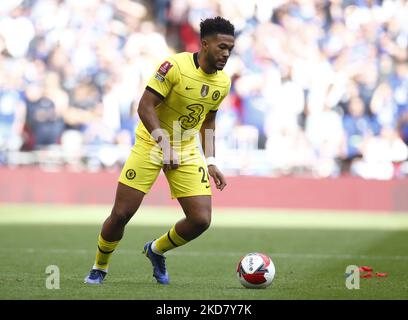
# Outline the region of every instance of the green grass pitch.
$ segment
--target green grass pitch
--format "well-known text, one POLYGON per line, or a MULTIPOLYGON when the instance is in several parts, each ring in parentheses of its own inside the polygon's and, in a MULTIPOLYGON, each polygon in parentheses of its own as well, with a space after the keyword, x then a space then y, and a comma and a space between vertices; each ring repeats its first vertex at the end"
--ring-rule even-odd
POLYGON ((108 276, 102 286, 83 285, 83 280, 93 263, 97 237, 101 225, 110 210, 109 206, 50 206, 28 205, 0 205, 0 299, 149 299, 161 300, 172 299, 190 300, 213 299, 246 299, 265 300, 288 299, 408 299, 408 214, 373 214, 363 213, 296 211, 244 209, 214 209, 212 225, 209 230, 193 242, 168 253, 167 262, 172 284, 166 286, 157 285, 153 279, 150 263, 141 253, 144 242, 165 233, 182 214, 178 207, 168 208, 142 207, 127 227, 124 238, 112 258, 108 276), (264 252, 272 257, 276 268, 276 276, 271 286, 265 289, 253 290, 243 288, 238 281, 235 273, 238 260, 245 254, 254 251, 264 252), (360 279, 360 290, 348 290, 345 285, 345 270, 348 265, 371 265, 375 272, 388 272, 388 277, 380 278, 360 279), (60 273, 60 290, 46 289, 46 268, 50 265, 58 266, 60 273))

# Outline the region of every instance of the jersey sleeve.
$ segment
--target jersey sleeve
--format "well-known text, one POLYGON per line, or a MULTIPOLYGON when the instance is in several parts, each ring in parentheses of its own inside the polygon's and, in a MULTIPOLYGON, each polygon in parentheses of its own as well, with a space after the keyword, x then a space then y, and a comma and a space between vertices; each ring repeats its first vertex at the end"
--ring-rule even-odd
POLYGON ((228 77, 228 81, 226 86, 223 92, 221 93, 220 94, 220 98, 218 103, 209 111, 214 112, 218 111, 218 109, 225 97, 229 94, 231 86, 231 81, 228 77))
POLYGON ((158 67, 152 76, 149 80, 146 87, 149 91, 153 91, 164 99, 169 93, 174 85, 179 82, 180 76, 180 72, 175 62, 170 59, 168 59, 163 62, 158 67))

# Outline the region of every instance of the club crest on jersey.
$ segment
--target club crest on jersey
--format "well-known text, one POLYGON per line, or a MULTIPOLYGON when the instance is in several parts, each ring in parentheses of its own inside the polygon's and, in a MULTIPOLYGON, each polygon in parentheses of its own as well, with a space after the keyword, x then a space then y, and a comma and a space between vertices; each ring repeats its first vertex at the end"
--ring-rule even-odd
POLYGON ((216 90, 212 95, 212 99, 215 101, 219 99, 220 95, 220 91, 218 90, 216 90))
POLYGON ((126 172, 126 177, 128 180, 132 180, 136 177, 136 173, 135 170, 131 169, 128 169, 126 172))
POLYGON ((159 74, 164 77, 172 67, 173 66, 170 62, 166 61, 159 67, 158 71, 158 75, 159 74))
POLYGON ((201 89, 201 96, 203 97, 207 96, 207 95, 209 91, 209 86, 204 84, 201 89))

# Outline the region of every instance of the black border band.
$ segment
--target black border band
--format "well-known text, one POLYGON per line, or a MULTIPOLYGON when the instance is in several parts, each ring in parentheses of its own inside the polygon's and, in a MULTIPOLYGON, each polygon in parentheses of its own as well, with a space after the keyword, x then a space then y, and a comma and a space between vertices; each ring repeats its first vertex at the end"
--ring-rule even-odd
POLYGON ((176 245, 173 241, 170 236, 170 232, 169 230, 167 235, 168 237, 170 242, 176 247, 178 247, 178 245, 176 245))
POLYGON ((195 52, 193 55, 193 57, 194 63, 197 69, 199 68, 198 56, 198 52, 195 52))
POLYGON ((152 93, 162 100, 163 100, 166 98, 158 92, 152 88, 148 86, 146 86, 145 90, 146 90, 152 93))
POLYGON ((109 254, 113 252, 115 250, 109 251, 103 251, 98 245, 98 250, 104 254, 109 254))

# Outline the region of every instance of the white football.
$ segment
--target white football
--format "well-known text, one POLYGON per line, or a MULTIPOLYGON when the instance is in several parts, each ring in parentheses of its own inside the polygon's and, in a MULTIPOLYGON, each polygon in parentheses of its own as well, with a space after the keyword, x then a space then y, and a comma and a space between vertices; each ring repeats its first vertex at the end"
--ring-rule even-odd
POLYGON ((274 264, 272 260, 268 255, 261 253, 249 253, 240 259, 237 268, 237 275, 240 282, 244 287, 249 288, 265 288, 269 286, 274 278, 275 274, 275 268, 274 264))

